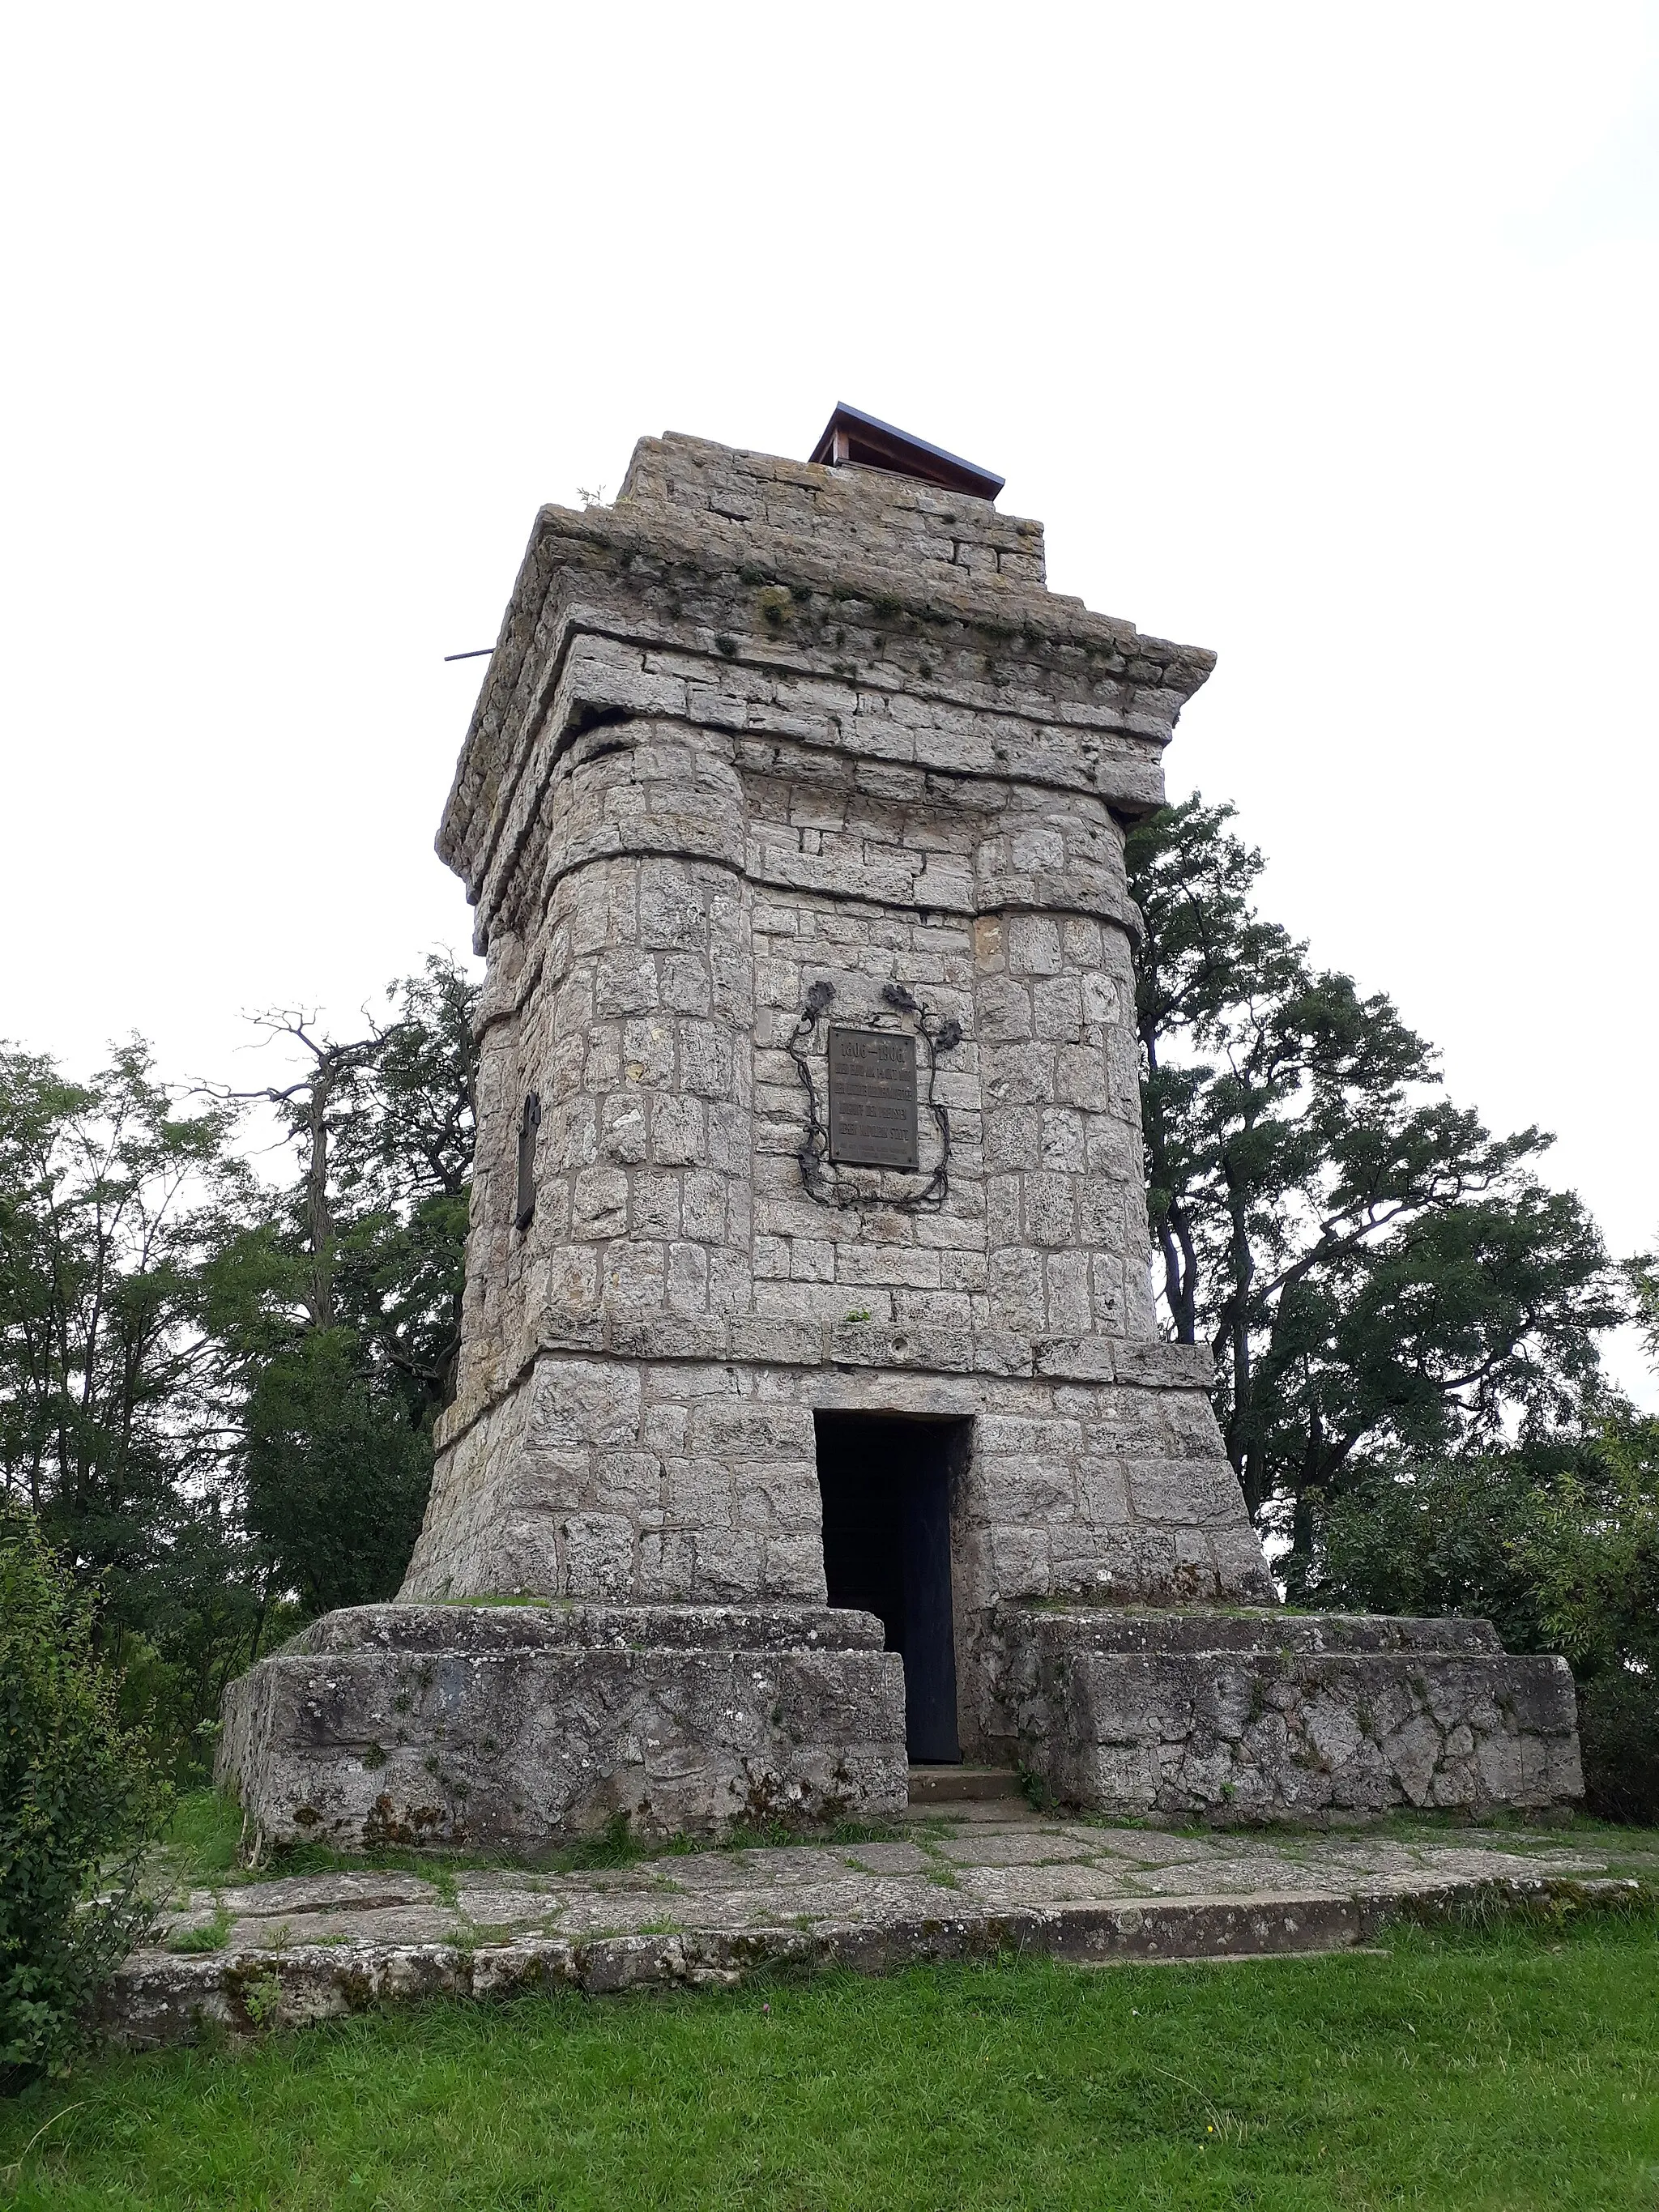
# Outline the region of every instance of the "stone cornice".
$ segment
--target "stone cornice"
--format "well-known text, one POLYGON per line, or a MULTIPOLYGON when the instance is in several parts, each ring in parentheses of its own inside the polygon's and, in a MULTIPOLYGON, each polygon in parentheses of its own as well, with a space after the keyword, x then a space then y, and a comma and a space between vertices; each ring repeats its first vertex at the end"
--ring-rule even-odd
MULTIPOLYGON (((594 610, 580 605, 562 611, 557 638, 512 748, 510 768, 499 779, 487 832, 473 842, 466 892, 479 911, 475 939, 481 951, 505 916, 516 927, 526 887, 510 890, 538 839, 536 827, 554 779, 586 753, 618 750, 617 724, 700 729, 736 748, 821 747, 947 786, 955 779, 1006 792, 1020 787, 1089 798, 1141 812, 1160 803, 1163 787, 1157 743, 1091 722, 1060 730, 1012 714, 960 714, 941 693, 932 705, 957 718, 937 728, 915 720, 928 705, 897 693, 906 720, 871 712, 871 696, 838 681, 827 684, 774 659, 764 670, 776 693, 770 703, 744 702, 717 690, 740 665, 721 656, 650 650, 649 640, 599 626, 594 610)), ((833 867, 746 839, 738 820, 695 821, 666 812, 641 825, 649 834, 624 842, 608 826, 590 843, 563 844, 531 894, 544 901, 557 877, 599 859, 653 854, 717 862, 771 887, 843 899, 892 899, 877 884, 848 884, 833 867)), ((1022 868, 970 879, 961 872, 933 880, 913 903, 938 912, 1073 911, 1095 915, 1139 936, 1140 918, 1118 882, 1103 883, 1097 873, 1022 868)))
MULTIPOLYGON (((1090 736, 1113 732, 1160 749, 1183 704, 1213 668, 1212 653, 1141 635, 1132 625, 1090 612, 1080 601, 1001 577, 962 579, 948 568, 830 554, 787 535, 639 502, 579 514, 550 506, 539 513, 476 708, 436 843, 445 862, 477 885, 481 838, 488 844, 525 739, 545 715, 573 631, 570 593, 580 592, 592 630, 716 665, 732 662, 806 682, 825 682, 1075 735, 1079 752, 1090 736), (960 655, 963 640, 1008 679, 994 684, 921 674, 928 653, 960 655), (820 608, 819 631, 799 620, 792 587, 802 587, 804 605, 820 608), (822 612, 833 608, 830 638, 856 634, 852 647, 824 641, 822 612), (857 657, 857 644, 872 641, 896 658, 857 657)), ((1126 793, 1127 811, 1145 811, 1146 798, 1126 793)))

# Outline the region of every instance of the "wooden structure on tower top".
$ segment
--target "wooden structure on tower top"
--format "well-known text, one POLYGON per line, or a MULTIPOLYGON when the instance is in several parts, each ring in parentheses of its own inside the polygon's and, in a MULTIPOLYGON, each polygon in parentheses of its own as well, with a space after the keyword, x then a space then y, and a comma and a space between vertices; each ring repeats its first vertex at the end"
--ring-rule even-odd
POLYGON ((1004 488, 1006 479, 840 401, 809 458, 811 463, 836 466, 850 464, 880 469, 993 501, 1004 488))

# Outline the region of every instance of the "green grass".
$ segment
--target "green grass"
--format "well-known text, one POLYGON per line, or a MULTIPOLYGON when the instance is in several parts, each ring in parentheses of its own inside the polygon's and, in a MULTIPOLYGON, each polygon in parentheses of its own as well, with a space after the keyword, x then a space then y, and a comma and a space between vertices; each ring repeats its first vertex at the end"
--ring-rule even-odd
POLYGON ((246 2051, 100 2060, 0 2111, 0 2199, 24 2208, 440 2208, 450 2212, 694 2207, 700 2212, 991 2212, 1253 2207, 1262 2212, 1405 2206, 1612 2212, 1659 2204, 1659 1922, 1601 1914, 1553 1931, 1398 1936, 1389 1955, 1091 1972, 1045 1962, 908 1972, 883 1982, 837 1976, 664 1997, 526 1999, 501 2007, 446 2003, 271 2038, 246 2051))
POLYGON ((160 1853, 169 1874, 178 1881, 210 1887, 227 1876, 238 1876, 237 1854, 241 1832, 241 1814, 234 1802, 209 1787, 180 1794, 174 1805, 160 1853))
POLYGON ((220 1899, 210 1921, 198 1927, 185 1930, 169 1938, 167 1948, 176 1954, 201 1954, 216 1952, 227 1948, 229 1932, 234 1922, 234 1915, 220 1899))
POLYGON ((515 1863, 487 1855, 427 1851, 394 1846, 348 1855, 325 1844, 299 1844, 279 1850, 260 1869, 251 1870, 237 1863, 242 1816, 234 1802, 210 1788, 181 1794, 155 1858, 157 1875, 175 1887, 217 1887, 277 1878, 368 1869, 409 1871, 432 1883, 447 1901, 453 1901, 455 1869, 515 1863))

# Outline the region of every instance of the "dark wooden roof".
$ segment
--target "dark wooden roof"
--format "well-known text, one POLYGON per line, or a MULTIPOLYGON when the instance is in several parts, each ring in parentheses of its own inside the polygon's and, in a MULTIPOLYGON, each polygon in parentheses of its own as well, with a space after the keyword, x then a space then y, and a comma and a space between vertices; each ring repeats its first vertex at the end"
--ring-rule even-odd
POLYGON ((809 460, 813 463, 834 465, 849 462, 894 472, 993 501, 1003 488, 1006 479, 843 403, 838 403, 809 460))

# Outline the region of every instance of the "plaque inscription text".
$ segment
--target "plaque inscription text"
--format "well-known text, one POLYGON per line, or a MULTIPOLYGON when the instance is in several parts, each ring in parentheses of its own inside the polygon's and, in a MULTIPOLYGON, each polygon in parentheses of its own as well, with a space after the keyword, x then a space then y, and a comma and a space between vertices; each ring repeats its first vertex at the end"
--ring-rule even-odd
POLYGON ((834 1162, 916 1170, 919 1165, 915 1042, 912 1036, 831 1025, 828 1033, 829 1107, 829 1157, 834 1162))

